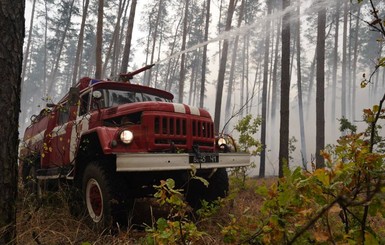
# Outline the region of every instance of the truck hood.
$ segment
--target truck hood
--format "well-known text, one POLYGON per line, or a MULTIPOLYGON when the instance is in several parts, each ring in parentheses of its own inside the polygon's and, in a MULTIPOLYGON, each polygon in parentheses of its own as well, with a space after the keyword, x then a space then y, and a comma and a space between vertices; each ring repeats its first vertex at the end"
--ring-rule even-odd
POLYGON ((138 102, 134 103, 125 104, 105 109, 102 109, 102 117, 106 119, 138 112, 149 111, 156 111, 176 113, 187 114, 194 115, 202 117, 211 118, 210 114, 204 109, 196 107, 178 103, 162 102, 138 102))

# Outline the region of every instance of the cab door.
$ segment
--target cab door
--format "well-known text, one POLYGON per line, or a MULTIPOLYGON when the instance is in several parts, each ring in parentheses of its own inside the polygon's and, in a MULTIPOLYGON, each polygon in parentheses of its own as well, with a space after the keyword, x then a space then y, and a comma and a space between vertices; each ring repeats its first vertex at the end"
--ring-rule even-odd
POLYGON ((70 149, 69 154, 69 161, 71 162, 75 159, 76 152, 79 146, 80 140, 83 132, 87 131, 89 128, 90 112, 89 114, 90 109, 91 97, 90 98, 91 91, 90 93, 91 90, 84 92, 80 97, 79 103, 79 107, 75 115, 76 115, 75 119, 71 125, 71 134, 69 140, 70 149))
POLYGON ((68 149, 66 149, 66 143, 67 139, 68 127, 70 116, 70 109, 69 104, 65 102, 56 106, 53 112, 50 116, 49 121, 46 132, 43 146, 42 159, 42 168, 49 168, 62 167, 68 160, 68 149))
POLYGON ((76 119, 77 113, 79 106, 79 100, 78 89, 75 88, 75 93, 71 88, 68 100, 63 102, 55 107, 54 111, 51 116, 46 132, 42 155, 42 168, 59 168, 70 164, 72 160, 70 157, 71 149, 70 145, 73 126, 76 119))

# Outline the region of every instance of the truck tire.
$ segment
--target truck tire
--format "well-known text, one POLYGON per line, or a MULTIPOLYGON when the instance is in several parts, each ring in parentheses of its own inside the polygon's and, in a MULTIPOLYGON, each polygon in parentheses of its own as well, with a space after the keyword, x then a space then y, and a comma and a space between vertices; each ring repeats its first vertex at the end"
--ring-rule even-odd
POLYGON ((199 180, 194 179, 190 180, 189 186, 187 191, 186 198, 187 201, 192 208, 196 210, 201 208, 201 200, 205 200, 209 202, 216 201, 219 197, 223 198, 226 197, 229 189, 229 181, 227 172, 225 168, 218 168, 212 176, 207 178, 208 182, 209 182, 209 186, 207 187, 199 180))
POLYGON ((108 231, 115 232, 118 224, 120 228, 128 225, 129 216, 133 204, 132 199, 125 198, 126 195, 121 195, 123 187, 119 185, 119 177, 118 177, 102 167, 98 162, 92 162, 85 168, 82 181, 82 189, 85 211, 87 222, 95 231, 102 232, 108 231))
POLYGON ((207 180, 209 181, 209 185, 206 192, 205 193, 205 199, 208 201, 213 201, 219 198, 223 198, 227 196, 229 189, 229 183, 228 174, 225 168, 220 168, 207 180))
POLYGON ((112 225, 112 200, 110 179, 107 174, 105 170, 96 162, 92 162, 85 168, 84 173, 82 180, 82 190, 85 207, 87 223, 96 231, 101 232, 112 225))

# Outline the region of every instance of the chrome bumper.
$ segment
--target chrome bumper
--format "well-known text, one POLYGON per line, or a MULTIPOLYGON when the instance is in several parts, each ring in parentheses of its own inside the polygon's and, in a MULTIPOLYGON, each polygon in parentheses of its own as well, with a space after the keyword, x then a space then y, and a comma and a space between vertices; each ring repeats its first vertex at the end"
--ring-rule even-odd
POLYGON ((121 172, 157 171, 184 170, 192 169, 191 165, 195 165, 196 169, 204 169, 227 168, 248 166, 250 163, 250 155, 247 153, 219 153, 218 155, 217 162, 203 162, 204 158, 196 163, 190 163, 192 155, 183 153, 184 154, 152 153, 118 153, 116 156, 116 171, 121 172))

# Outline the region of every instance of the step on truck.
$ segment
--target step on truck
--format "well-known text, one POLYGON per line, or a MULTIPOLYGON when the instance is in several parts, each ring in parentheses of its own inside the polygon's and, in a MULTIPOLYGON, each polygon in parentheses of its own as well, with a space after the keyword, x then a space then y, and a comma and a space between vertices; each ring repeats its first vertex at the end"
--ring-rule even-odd
POLYGON ((250 158, 249 154, 232 152, 227 144, 227 139, 216 136, 213 121, 209 113, 201 108, 173 102, 173 95, 166 91, 130 83, 129 80, 135 75, 152 67, 150 65, 130 73, 121 75, 119 81, 111 81, 97 80, 86 77, 81 79, 57 104, 50 104, 37 115, 31 117, 31 125, 26 128, 20 149, 20 174, 25 187, 41 191, 42 186, 56 186, 60 183, 70 183, 76 193, 72 201, 72 208, 81 207, 88 221, 93 227, 103 229, 119 222, 128 221, 135 199, 148 196, 154 193, 153 185, 159 185, 160 180, 173 178, 178 185, 183 187, 186 199, 192 207, 198 207, 201 199, 212 200, 225 196, 229 186, 226 168, 249 166, 250 158), (196 169, 196 175, 207 179, 209 183, 208 188, 191 177, 191 169, 196 169))

